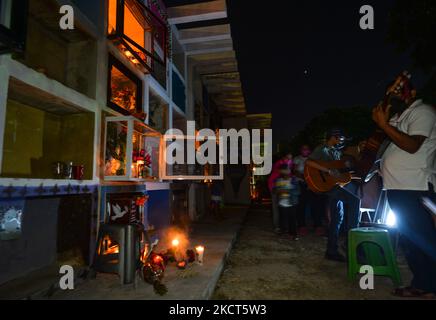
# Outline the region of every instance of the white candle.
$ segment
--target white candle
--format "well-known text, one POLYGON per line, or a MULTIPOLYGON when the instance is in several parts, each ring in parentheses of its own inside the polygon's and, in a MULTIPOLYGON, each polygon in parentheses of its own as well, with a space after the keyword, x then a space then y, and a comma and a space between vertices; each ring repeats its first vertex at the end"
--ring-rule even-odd
POLYGON ((172 246, 176 248, 179 246, 179 240, 178 239, 174 239, 172 242, 172 246))
POLYGON ((180 243, 178 239, 174 239, 173 241, 172 239, 172 244, 174 257, 176 260, 177 262, 179 259, 179 245, 180 243))
POLYGON ((198 262, 201 266, 203 264, 204 248, 203 246, 198 246, 195 248, 197 255, 198 262))

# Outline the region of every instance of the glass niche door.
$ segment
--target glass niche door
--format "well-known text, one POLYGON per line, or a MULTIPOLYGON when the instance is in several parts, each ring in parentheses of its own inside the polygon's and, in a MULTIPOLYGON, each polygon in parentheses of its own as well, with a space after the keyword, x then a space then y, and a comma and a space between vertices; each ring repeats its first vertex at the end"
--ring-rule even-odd
POLYGON ((161 134, 146 125, 134 117, 128 116, 124 117, 112 117, 106 118, 105 151, 104 179, 108 181, 156 181, 160 179, 160 162, 161 134))

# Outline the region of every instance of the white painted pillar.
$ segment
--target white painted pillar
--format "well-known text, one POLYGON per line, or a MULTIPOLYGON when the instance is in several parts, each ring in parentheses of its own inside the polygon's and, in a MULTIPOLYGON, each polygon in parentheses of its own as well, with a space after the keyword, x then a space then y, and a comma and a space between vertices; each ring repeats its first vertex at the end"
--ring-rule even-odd
POLYGON ((4 1, 1 1, 0 4, 0 24, 1 24, 9 28, 10 28, 11 19, 12 1, 13 0, 8 0, 4 1))
POLYGON ((143 110, 147 115, 145 122, 148 126, 149 123, 150 109, 149 103, 150 99, 150 88, 149 79, 150 75, 146 75, 143 81, 143 110))
POLYGON ((1 65, 2 61, 0 58, 0 173, 2 169, 3 151, 5 131, 6 119, 7 103, 9 84, 9 75, 8 71, 6 67, 1 65))

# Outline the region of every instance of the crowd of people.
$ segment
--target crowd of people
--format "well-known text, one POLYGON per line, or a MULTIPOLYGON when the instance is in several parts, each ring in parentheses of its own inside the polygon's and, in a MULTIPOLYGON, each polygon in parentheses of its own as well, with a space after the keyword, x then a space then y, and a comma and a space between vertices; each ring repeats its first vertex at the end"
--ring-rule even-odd
POLYGON ((313 231, 319 236, 324 236, 326 231, 323 225, 323 219, 325 215, 326 197, 322 194, 317 194, 308 189, 307 185, 304 178, 304 170, 305 164, 311 154, 311 148, 307 145, 303 145, 298 156, 294 157, 291 153, 287 153, 276 162, 273 167, 272 172, 268 180, 268 187, 271 194, 272 200, 273 224, 275 233, 298 240, 300 236, 306 236, 309 232, 307 218, 309 211, 313 221, 313 231), (284 200, 289 198, 289 201, 284 200))
MULTIPOLYGON (((309 145, 305 145, 301 146, 299 154, 295 156, 291 153, 285 153, 273 166, 272 172, 268 180, 268 185, 272 200, 273 224, 275 233, 279 235, 297 240, 311 232, 321 237, 325 237, 329 234, 328 227, 330 220, 328 195, 314 192, 309 189, 305 180, 304 173, 305 165, 313 159, 323 160, 324 150, 321 146, 312 151, 309 145), (308 222, 309 218, 311 222, 310 228, 308 222)), ((327 138, 327 143, 331 143, 336 137, 335 129, 330 132, 331 138, 327 138)), ((343 217, 343 206, 341 214, 343 217)))
MULTIPOLYGON (((390 95, 389 105, 374 108, 372 116, 374 121, 387 138, 386 148, 382 155, 378 172, 387 196, 388 204, 396 216, 397 223, 396 227, 400 235, 400 244, 414 278, 410 286, 395 289, 394 294, 401 297, 436 298, 436 229, 432 214, 423 206, 423 199, 435 199, 436 173, 436 109, 417 98, 416 90, 411 87, 401 90, 394 86, 390 95)), ((345 185, 338 185, 328 192, 316 193, 310 190, 305 180, 304 172, 307 165, 324 175, 336 176, 338 172, 329 168, 326 164, 342 159, 346 136, 340 128, 333 128, 326 133, 325 142, 312 151, 308 145, 301 146, 299 155, 295 157, 290 153, 285 154, 274 165, 267 184, 272 198, 272 211, 274 231, 281 236, 296 240, 308 233, 306 218, 309 211, 313 222, 313 231, 320 236, 328 236, 325 259, 341 262, 347 262, 347 239, 345 239, 345 250, 340 250, 339 239, 341 227, 345 232, 346 238, 350 229, 358 227, 361 207, 361 188, 363 181, 355 180, 345 185)))

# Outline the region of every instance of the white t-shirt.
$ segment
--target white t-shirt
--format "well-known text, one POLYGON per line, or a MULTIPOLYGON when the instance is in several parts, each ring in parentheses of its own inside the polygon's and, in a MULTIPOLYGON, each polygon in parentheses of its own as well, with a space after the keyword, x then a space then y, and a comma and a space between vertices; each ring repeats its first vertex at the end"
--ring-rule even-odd
POLYGON ((381 171, 384 182, 384 188, 390 190, 404 190, 427 191, 429 182, 436 186, 436 118, 436 110, 431 106, 423 104, 422 100, 417 100, 400 116, 395 116, 390 120, 390 124, 398 129, 398 130, 411 136, 423 136, 427 137, 417 153, 411 154, 401 149, 392 142, 383 156, 381 163, 381 171))

